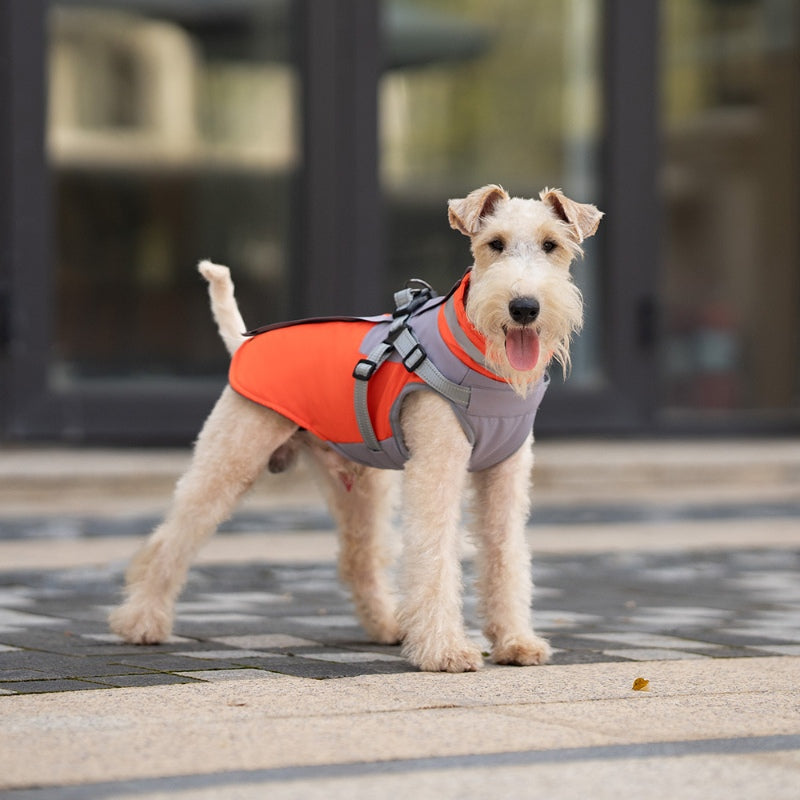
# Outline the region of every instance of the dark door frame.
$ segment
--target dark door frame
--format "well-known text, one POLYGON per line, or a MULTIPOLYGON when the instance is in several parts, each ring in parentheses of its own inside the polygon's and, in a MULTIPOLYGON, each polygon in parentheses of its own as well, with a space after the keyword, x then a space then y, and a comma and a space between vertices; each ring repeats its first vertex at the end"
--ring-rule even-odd
POLYGON ((537 431, 562 434, 630 434, 655 432, 657 404, 656 385, 658 380, 656 298, 658 270, 658 222, 660 215, 657 180, 659 158, 658 145, 658 2, 629 3, 623 0, 606 0, 604 6, 602 40, 604 130, 601 163, 602 196, 595 203, 606 213, 598 232, 601 277, 600 286, 604 340, 601 346, 605 384, 584 391, 556 386, 549 390, 537 421, 537 431))
MULTIPOLYGON (((190 440, 213 402, 219 387, 201 391, 174 383, 166 393, 145 389, 54 388, 48 381, 52 336, 50 182, 44 148, 46 96, 46 0, 0 0, 0 103, 14 124, 0 127, 0 163, 7 181, 0 189, 0 306, 11 311, 0 327, 1 438, 157 442, 190 440)), ((302 84, 303 164, 296 183, 295 214, 302 223, 295 231, 292 289, 296 307, 309 314, 380 308, 390 287, 380 285, 383 274, 377 91, 382 62, 380 4, 372 0, 296 0, 293 7, 297 62, 302 84)), ((657 249, 657 4, 606 0, 603 31, 605 130, 602 168, 604 196, 597 201, 606 213, 599 238, 602 257, 607 384, 585 394, 568 388, 550 392, 536 429, 545 433, 638 432, 653 428, 655 411, 654 307, 657 249)))

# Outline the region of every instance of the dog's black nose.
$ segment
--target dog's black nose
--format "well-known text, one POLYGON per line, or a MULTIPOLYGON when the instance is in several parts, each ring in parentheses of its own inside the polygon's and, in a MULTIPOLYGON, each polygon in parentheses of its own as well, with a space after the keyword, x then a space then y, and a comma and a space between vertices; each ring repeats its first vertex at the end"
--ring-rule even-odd
POLYGON ((511 318, 516 322, 523 325, 533 322, 537 317, 540 311, 540 305, 537 299, 530 297, 516 297, 510 301, 508 307, 511 318))

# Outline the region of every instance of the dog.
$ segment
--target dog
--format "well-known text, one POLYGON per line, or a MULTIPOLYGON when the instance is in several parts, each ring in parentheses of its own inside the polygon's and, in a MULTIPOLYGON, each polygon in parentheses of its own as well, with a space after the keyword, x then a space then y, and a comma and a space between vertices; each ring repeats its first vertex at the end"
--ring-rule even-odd
POLYGON ((359 622, 374 642, 402 645, 403 656, 422 671, 473 672, 483 665, 482 651, 464 632, 458 533, 464 493, 471 480, 478 569, 479 608, 492 660, 497 664, 534 665, 546 663, 551 653, 548 642, 534 633, 531 618, 532 579, 525 535, 532 464, 532 423, 553 361, 568 369, 570 340, 582 326, 582 298, 568 271, 584 240, 595 233, 603 214, 593 205, 575 202, 558 190, 543 189, 538 199, 513 198, 499 185, 487 185, 447 204, 450 226, 470 238, 474 263, 447 298, 436 298, 419 284, 401 297, 395 315, 275 326, 249 336, 238 309, 228 268, 205 261, 199 269, 208 282, 213 315, 232 360, 230 380, 199 434, 189 469, 178 483, 165 521, 154 530, 128 569, 125 601, 110 616, 111 629, 128 642, 155 645, 171 634, 175 603, 197 550, 232 511, 238 499, 264 469, 285 470, 303 450, 319 470, 340 535, 339 573, 349 586, 359 622), (403 532, 398 601, 389 573, 394 477, 402 467, 401 505, 403 532), (323 344, 311 343, 315 329, 321 330, 323 344), (343 350, 344 369, 334 365, 343 350))

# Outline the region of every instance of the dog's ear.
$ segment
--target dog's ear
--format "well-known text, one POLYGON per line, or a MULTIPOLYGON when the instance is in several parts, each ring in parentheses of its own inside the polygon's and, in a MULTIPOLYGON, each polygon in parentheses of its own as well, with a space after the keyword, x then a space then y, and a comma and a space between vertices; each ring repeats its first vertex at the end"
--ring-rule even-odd
POLYGON ((451 227, 468 236, 472 236, 480 230, 482 218, 489 216, 495 209, 498 203, 509 199, 509 196, 501 186, 491 184, 471 192, 466 198, 458 199, 452 199, 448 201, 448 216, 451 227))
POLYGON ((601 219, 605 215, 593 205, 578 203, 568 198, 558 189, 544 189, 540 194, 540 199, 553 210, 556 215, 571 227, 579 244, 595 233, 601 219))

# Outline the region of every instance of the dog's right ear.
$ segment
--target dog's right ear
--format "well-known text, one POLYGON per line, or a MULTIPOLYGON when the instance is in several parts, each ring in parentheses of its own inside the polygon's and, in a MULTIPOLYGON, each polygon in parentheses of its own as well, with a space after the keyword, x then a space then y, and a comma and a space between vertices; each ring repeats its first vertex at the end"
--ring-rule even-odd
POLYGON ((490 215, 495 209, 498 203, 509 199, 507 192, 499 185, 491 184, 471 192, 466 198, 458 199, 452 199, 448 201, 448 216, 451 227, 459 231, 466 236, 472 236, 477 233, 481 226, 482 219, 490 215))

